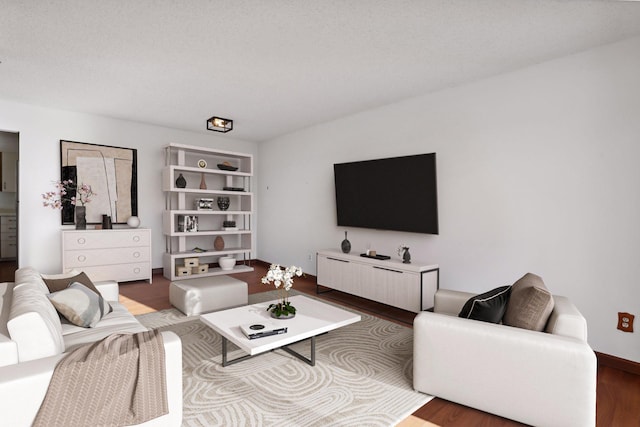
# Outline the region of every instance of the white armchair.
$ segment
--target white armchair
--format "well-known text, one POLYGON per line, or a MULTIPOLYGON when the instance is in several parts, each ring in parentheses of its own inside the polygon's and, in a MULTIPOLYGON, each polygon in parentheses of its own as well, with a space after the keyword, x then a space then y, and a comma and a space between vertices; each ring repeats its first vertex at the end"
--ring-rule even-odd
POLYGON ((587 333, 586 320, 566 297, 554 296, 555 305, 544 333, 457 317, 464 304, 474 294, 438 289, 435 298, 434 312, 420 312, 414 320, 414 341, 413 382, 415 390, 531 425, 542 426, 595 426, 596 402, 597 362, 594 353, 586 341, 587 333))

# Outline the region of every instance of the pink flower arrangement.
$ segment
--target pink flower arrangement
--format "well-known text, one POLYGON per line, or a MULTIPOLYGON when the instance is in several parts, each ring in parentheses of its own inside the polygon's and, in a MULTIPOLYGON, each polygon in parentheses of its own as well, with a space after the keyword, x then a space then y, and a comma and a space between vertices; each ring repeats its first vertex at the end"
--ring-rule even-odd
POLYGON ((79 205, 83 206, 91 201, 91 197, 98 194, 93 192, 91 186, 86 184, 82 184, 79 186, 71 180, 54 181, 55 190, 47 192, 42 194, 43 202, 43 206, 52 208, 53 209, 62 209, 63 205, 63 202, 68 201, 73 205, 79 205), (71 194, 76 194, 73 196, 68 196, 71 194))

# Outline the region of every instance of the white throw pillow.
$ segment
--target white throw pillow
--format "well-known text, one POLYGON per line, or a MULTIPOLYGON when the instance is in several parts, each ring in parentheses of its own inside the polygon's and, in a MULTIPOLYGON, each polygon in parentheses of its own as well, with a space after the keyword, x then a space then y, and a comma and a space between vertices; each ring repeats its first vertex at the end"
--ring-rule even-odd
POLYGON ((111 311, 111 307, 100 295, 78 282, 73 282, 66 289, 49 294, 49 299, 59 313, 63 316, 70 322, 78 326, 91 328, 95 326, 105 315, 111 311))

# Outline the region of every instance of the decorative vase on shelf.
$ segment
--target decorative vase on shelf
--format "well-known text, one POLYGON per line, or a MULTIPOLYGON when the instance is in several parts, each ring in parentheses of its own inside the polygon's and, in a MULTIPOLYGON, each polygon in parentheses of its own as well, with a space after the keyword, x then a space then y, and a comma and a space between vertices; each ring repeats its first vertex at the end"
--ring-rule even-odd
POLYGON ((347 231, 345 231, 345 237, 343 241, 341 243, 341 249, 343 253, 349 253, 351 249, 351 244, 347 237, 347 231))
POLYGON ((205 175, 203 172, 201 175, 201 180, 199 188, 205 190, 207 189, 207 187, 205 179, 205 175))
POLYGON ((76 204, 75 209, 75 221, 76 229, 79 230, 86 230, 86 207, 84 206, 77 206, 76 204))
POLYGON ((187 183, 185 178, 184 178, 182 174, 179 174, 178 178, 176 179, 175 184, 177 188, 185 188, 187 183))
POLYGON ((217 251, 221 251, 223 250, 225 246, 225 242, 222 236, 217 236, 214 240, 214 247, 217 251))
POLYGON ((102 217, 102 228, 105 229, 112 229, 112 221, 110 216, 105 214, 103 214, 102 217))

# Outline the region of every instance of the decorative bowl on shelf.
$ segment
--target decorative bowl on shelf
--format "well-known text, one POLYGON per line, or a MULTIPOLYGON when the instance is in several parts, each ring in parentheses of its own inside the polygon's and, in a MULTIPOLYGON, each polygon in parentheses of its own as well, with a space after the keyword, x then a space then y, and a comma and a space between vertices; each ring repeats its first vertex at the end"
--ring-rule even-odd
POLYGON ((238 167, 233 166, 228 162, 222 162, 224 163, 217 164, 217 166, 220 170, 233 171, 237 171, 238 169, 238 167))
POLYGON ((236 263, 236 259, 233 257, 229 256, 219 257, 218 262, 219 264, 221 269, 225 271, 232 270, 236 263))

